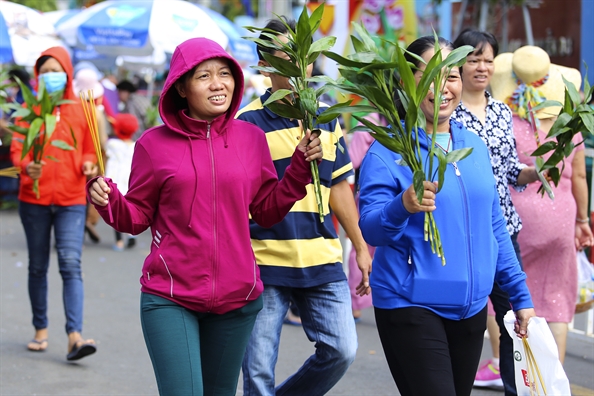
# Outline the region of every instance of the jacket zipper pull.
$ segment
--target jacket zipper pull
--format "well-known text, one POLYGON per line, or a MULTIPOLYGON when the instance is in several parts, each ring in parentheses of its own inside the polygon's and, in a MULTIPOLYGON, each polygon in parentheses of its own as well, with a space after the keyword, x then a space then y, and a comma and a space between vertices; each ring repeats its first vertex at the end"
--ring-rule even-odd
POLYGON ((210 137, 210 131, 211 125, 209 124, 207 124, 207 139, 211 138, 210 137))
POLYGON ((461 174, 457 165, 456 162, 452 162, 452 164, 455 169, 455 173, 457 176, 461 176, 461 174))

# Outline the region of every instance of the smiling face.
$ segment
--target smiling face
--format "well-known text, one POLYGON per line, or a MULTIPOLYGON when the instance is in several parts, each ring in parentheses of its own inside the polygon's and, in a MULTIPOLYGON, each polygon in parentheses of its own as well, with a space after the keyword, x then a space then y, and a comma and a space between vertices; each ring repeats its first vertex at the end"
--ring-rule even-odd
POLYGON ((464 90, 484 92, 487 88, 494 73, 494 52, 492 46, 488 43, 484 42, 479 50, 481 50, 481 54, 476 54, 476 51, 468 55, 467 60, 463 67, 464 86, 464 90))
POLYGON ((194 68, 193 72, 177 81, 175 87, 182 98, 186 98, 188 103, 188 116, 195 119, 210 122, 215 118, 227 112, 232 102, 235 85, 235 81, 227 60, 220 58, 215 58, 204 61, 194 68))
MULTIPOLYGON (((439 107, 437 129, 438 132, 449 132, 449 120, 451 115, 461 100, 462 84, 459 68, 454 66, 445 77, 445 86, 443 90, 443 97, 439 107)), ((428 132, 432 132, 433 128, 434 102, 434 95, 431 88, 421 103, 420 107, 426 118, 428 132)), ((430 48, 421 55, 424 61, 428 63, 434 54, 434 49, 430 48)), ((422 76, 422 72, 426 65, 422 63, 419 66, 420 70, 415 71, 415 78, 417 85, 422 76)), ((452 50, 442 47, 441 53, 444 60, 452 50)))

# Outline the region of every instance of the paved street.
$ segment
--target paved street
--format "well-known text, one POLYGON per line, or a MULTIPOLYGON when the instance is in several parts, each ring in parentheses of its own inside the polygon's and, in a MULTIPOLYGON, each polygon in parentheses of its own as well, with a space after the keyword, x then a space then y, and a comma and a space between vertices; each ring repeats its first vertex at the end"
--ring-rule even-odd
MULTIPOLYGON (((64 317, 61 299, 61 283, 55 253, 52 257, 49 274, 49 349, 44 353, 27 352, 25 345, 33 335, 29 302, 27 294, 27 262, 26 243, 17 211, 1 211, 0 219, 0 395, 157 395, 156 384, 151 365, 144 343, 139 322, 139 279, 142 262, 148 251, 150 240, 147 233, 140 236, 138 245, 132 250, 117 253, 111 249, 114 237, 112 230, 102 223, 97 227, 102 237, 101 243, 95 245, 86 239, 83 255, 83 268, 85 287, 85 317, 83 337, 95 339, 98 345, 98 353, 75 363, 67 363, 66 358, 67 339, 64 330, 64 317)), ((329 394, 334 395, 398 395, 386 363, 375 327, 372 310, 365 310, 362 322, 358 324, 359 346, 356 360, 345 376, 329 394)), ((594 341, 571 336, 565 366, 576 396, 594 394, 594 341)), ((284 325, 277 374, 279 382, 295 371, 312 352, 313 347, 299 327, 284 325)), ((504 395, 500 391, 474 389, 472 396, 493 396, 504 395)), ((488 340, 484 349, 483 358, 489 358, 488 340)), ((241 381, 237 394, 241 395, 241 381)))

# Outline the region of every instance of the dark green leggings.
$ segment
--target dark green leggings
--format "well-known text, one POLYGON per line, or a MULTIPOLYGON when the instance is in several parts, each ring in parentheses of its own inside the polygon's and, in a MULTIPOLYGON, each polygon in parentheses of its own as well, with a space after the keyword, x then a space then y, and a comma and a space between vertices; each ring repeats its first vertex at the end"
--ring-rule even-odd
POLYGON ((200 395, 235 396, 239 373, 247 344, 257 315, 263 305, 261 297, 236 310, 224 314, 200 313, 189 310, 169 300, 151 294, 141 293, 141 321, 144 337, 154 370, 160 395, 196 396, 200 395))

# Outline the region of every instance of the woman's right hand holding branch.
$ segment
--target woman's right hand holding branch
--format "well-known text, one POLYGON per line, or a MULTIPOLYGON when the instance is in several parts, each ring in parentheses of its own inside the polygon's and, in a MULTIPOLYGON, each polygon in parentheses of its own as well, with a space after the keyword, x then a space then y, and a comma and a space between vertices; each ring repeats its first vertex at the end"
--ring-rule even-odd
POLYGON ((431 212, 436 209, 435 202, 437 187, 437 182, 424 181, 423 183, 424 189, 423 198, 421 203, 418 201, 414 187, 414 185, 412 185, 406 190, 402 196, 403 205, 409 213, 427 212, 431 212))
POLYGON ((101 206, 106 206, 108 203, 108 196, 111 191, 109 187, 102 177, 98 177, 92 184, 89 190, 91 199, 94 204, 101 206))

